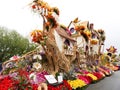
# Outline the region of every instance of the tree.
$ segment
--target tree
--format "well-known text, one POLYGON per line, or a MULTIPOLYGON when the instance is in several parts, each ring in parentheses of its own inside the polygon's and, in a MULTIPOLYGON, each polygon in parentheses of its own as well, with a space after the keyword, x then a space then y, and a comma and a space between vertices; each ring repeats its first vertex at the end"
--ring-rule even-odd
POLYGON ((10 30, 4 27, 0 27, 0 62, 6 61, 7 60, 11 57, 15 55, 17 55, 21 56, 21 55, 34 49, 35 49, 36 45, 32 43, 29 42, 28 38, 24 37, 14 30, 10 30))

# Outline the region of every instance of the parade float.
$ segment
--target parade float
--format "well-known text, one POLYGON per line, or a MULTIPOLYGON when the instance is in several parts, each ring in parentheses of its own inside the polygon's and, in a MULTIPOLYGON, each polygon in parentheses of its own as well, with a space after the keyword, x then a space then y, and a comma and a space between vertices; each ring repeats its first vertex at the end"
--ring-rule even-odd
POLYGON ((15 56, 9 60, 3 63, 3 70, 1 71, 0 80, 0 90, 82 90, 86 88, 89 84, 98 82, 107 76, 108 76, 112 75, 113 71, 119 70, 119 66, 115 66, 114 62, 118 60, 115 56, 115 47, 110 47, 107 51, 107 55, 104 51, 105 34, 104 30, 101 29, 97 30, 94 29, 94 25, 93 23, 89 23, 89 21, 81 21, 77 18, 76 18, 70 22, 68 26, 59 23, 59 16, 60 12, 58 8, 56 7, 51 7, 48 3, 43 1, 44 0, 34 0, 33 2, 29 4, 34 13, 38 13, 38 15, 42 18, 43 22, 43 27, 40 31, 39 29, 31 31, 31 39, 34 43, 39 45, 36 49, 30 52, 29 52, 24 55, 19 57, 15 57, 15 56))

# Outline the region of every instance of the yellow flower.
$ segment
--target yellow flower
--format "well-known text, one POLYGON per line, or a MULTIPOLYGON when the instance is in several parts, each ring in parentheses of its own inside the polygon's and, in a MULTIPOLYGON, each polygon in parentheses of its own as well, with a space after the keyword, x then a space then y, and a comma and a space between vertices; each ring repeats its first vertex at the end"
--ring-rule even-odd
POLYGON ((97 80, 97 77, 90 73, 88 73, 87 76, 90 76, 93 80, 97 80))
POLYGON ((73 89, 75 89, 79 87, 81 88, 82 87, 86 85, 86 84, 83 80, 77 79, 75 80, 68 80, 68 82, 73 89))

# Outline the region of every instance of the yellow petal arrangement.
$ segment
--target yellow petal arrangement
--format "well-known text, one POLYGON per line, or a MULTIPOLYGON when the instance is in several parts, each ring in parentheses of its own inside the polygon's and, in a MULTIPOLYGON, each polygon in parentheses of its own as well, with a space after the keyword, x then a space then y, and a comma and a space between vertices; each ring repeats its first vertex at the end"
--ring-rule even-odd
POLYGON ((90 73, 88 73, 87 76, 90 76, 95 82, 97 79, 97 77, 90 73))
POLYGON ((86 84, 83 80, 77 79, 75 80, 68 80, 68 82, 73 89, 81 88, 82 87, 86 86, 86 84))

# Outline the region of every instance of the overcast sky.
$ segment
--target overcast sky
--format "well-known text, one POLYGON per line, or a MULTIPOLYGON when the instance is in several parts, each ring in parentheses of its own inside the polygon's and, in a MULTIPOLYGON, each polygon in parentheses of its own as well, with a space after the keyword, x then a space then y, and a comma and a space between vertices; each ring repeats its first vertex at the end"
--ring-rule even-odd
MULTIPOLYGON (((120 53, 120 31, 120 17, 119 8, 120 10, 119 0, 44 0, 46 1, 52 6, 56 6, 59 8, 60 12, 60 23, 67 25, 68 25, 70 21, 77 17, 82 21, 89 21, 90 23, 94 23, 94 28, 97 29, 101 29, 105 30, 106 34, 106 38, 105 47, 108 48, 112 45, 116 47, 117 48, 119 53, 120 53)), ((0 26, 4 26, 10 29, 12 29, 16 30, 20 33, 25 36, 29 35, 30 32, 34 29, 42 29, 42 25, 41 18, 37 15, 33 13, 28 5, 32 0, 0 0, 0 26)))

